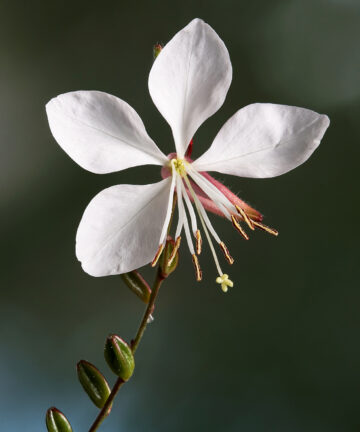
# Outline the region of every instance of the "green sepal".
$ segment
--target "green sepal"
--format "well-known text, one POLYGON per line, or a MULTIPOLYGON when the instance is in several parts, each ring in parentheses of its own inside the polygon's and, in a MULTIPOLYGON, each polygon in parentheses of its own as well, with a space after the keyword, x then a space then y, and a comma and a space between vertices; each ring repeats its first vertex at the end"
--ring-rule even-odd
POLYGON ((161 273, 162 277, 167 278, 177 267, 179 259, 179 255, 177 251, 176 254, 170 265, 167 265, 175 245, 175 241, 171 238, 173 237, 168 236, 167 239, 163 252, 159 260, 159 266, 161 273))
POLYGON ((85 360, 82 360, 77 363, 77 370, 78 378, 83 388, 90 398, 95 405, 99 408, 103 408, 111 392, 110 388, 105 378, 99 370, 93 365, 85 360))
POLYGON ((72 428, 69 422, 63 413, 56 408, 54 407, 50 407, 52 408, 49 408, 46 414, 46 424, 48 432, 72 432, 72 428))
POLYGON ((147 304, 149 301, 151 293, 151 290, 149 285, 137 270, 136 270, 126 273, 120 275, 124 282, 129 287, 131 291, 135 293, 141 300, 147 304))
POLYGON ((111 370, 118 376, 125 381, 129 380, 132 375, 134 370, 135 364, 133 353, 131 349, 128 344, 117 335, 109 335, 106 340, 104 352, 105 358, 111 370))

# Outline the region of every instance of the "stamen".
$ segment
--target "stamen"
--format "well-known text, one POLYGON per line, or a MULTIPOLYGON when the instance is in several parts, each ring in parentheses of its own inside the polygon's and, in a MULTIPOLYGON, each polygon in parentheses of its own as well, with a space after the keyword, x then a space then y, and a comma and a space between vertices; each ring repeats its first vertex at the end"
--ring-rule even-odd
POLYGON ((192 205, 188 195, 184 189, 182 187, 183 197, 184 199, 189 212, 190 217, 191 221, 192 229, 195 236, 196 238, 196 233, 198 229, 197 226, 197 222, 195 213, 192 205))
MULTIPOLYGON (((187 185, 195 203, 196 208, 198 212, 200 220, 202 225, 212 253, 219 275, 223 274, 210 236, 207 227, 210 229, 215 238, 218 243, 220 243, 220 240, 213 228, 203 207, 195 193, 187 176, 185 176, 184 179, 187 185), (203 220, 205 219, 207 223, 203 220)), ((182 183, 182 188, 185 189, 185 187, 182 183)))
POLYGON ((245 231, 244 230, 233 215, 231 215, 231 217, 232 223, 236 230, 242 235, 244 239, 249 240, 249 238, 245 231))
POLYGON ((228 249, 224 243, 225 242, 220 242, 219 244, 223 252, 225 257, 229 263, 230 264, 232 265, 234 262, 234 260, 230 254, 228 249))
POLYGON ((157 251, 155 256, 152 262, 151 261, 151 266, 154 267, 155 267, 157 263, 164 248, 164 244, 160 244, 157 251))
POLYGON ((170 256, 167 263, 167 266, 170 266, 175 257, 178 250, 180 246, 181 240, 181 236, 180 236, 178 237, 177 237, 175 242, 174 247, 170 256))
POLYGON ((195 269, 196 275, 196 279, 197 281, 201 281, 202 279, 202 272, 199 263, 198 258, 195 253, 194 255, 193 253, 192 258, 195 269))
POLYGON ((242 217, 251 230, 255 230, 254 226, 251 219, 248 217, 246 213, 242 208, 235 204, 236 209, 238 212, 242 217))
MULTIPOLYGON (((183 188, 182 181, 180 177, 181 176, 176 176, 176 183, 178 198, 179 218, 179 222, 178 226, 182 227, 182 223, 184 226, 186 238, 191 255, 195 254, 195 253, 191 237, 190 230, 187 217, 184 206, 182 196, 183 198, 183 188), (180 222, 181 220, 181 224, 180 226, 180 222)), ((178 237, 180 233, 176 233, 176 238, 178 237)))
POLYGON ((228 291, 228 287, 233 287, 233 282, 230 280, 228 275, 226 274, 222 274, 221 276, 217 277, 216 282, 220 284, 221 286, 222 291, 225 293, 228 291))
POLYGON ((263 224, 259 222, 252 220, 253 225, 254 225, 263 230, 275 236, 278 236, 278 231, 263 224))
MULTIPOLYGON (((190 193, 193 198, 200 220, 202 220, 205 224, 213 236, 217 243, 219 243, 220 239, 213 227, 205 210, 202 204, 198 198, 192 187, 190 182, 187 176, 185 176, 184 179, 188 187, 188 189, 190 193)), ((185 187, 184 185, 183 188, 183 195, 187 194, 185 187)))
POLYGON ((200 230, 198 230, 195 232, 196 242, 196 252, 199 256, 201 254, 202 248, 202 239, 201 235, 200 230))
POLYGON ((198 173, 190 166, 188 170, 194 182, 203 190, 219 209, 223 213, 226 218, 230 220, 231 213, 235 211, 235 208, 231 202, 213 185, 204 177, 198 173))
POLYGON ((170 192, 169 196, 168 205, 165 218, 163 227, 161 233, 159 243, 160 244, 164 243, 167 233, 171 217, 173 206, 174 195, 176 176, 176 172, 174 168, 174 163, 172 159, 171 163, 172 171, 172 176, 170 188, 170 192))

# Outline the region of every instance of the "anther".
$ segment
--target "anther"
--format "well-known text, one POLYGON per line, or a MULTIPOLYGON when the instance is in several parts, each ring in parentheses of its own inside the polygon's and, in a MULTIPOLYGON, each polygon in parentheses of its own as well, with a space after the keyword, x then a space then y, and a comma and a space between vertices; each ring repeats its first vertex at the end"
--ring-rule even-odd
POLYGON ((195 269, 196 275, 196 279, 197 281, 201 281, 202 279, 202 272, 200 268, 200 263, 199 265, 198 257, 194 254, 193 253, 192 258, 195 269))
POLYGON ((278 231, 263 224, 259 222, 252 220, 252 223, 259 228, 275 236, 278 236, 278 231))
POLYGON ((245 231, 244 230, 240 225, 236 219, 232 214, 231 217, 232 223, 236 230, 242 235, 244 239, 248 240, 249 238, 245 231))
POLYGON ((167 266, 170 266, 175 257, 178 250, 180 246, 181 240, 181 236, 178 236, 176 239, 174 246, 174 247, 170 256, 167 263, 167 266))
POLYGON ((236 208, 238 212, 244 220, 251 230, 255 230, 252 220, 248 217, 246 213, 242 208, 237 205, 235 205, 236 208))
POLYGON ((225 242, 220 242, 219 244, 222 250, 227 261, 232 265, 234 262, 234 260, 230 254, 228 249, 224 243, 225 242))
POLYGON ((160 244, 155 256, 152 262, 151 261, 151 266, 154 267, 155 267, 157 263, 164 248, 164 244, 160 244))
POLYGON ((201 254, 202 248, 202 239, 201 235, 200 230, 198 230, 195 232, 196 244, 196 252, 199 256, 201 254))

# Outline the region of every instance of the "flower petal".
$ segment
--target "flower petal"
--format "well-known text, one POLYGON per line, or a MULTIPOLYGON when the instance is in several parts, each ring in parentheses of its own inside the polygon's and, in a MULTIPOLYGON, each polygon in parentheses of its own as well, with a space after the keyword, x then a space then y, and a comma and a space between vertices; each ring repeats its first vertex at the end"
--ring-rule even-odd
POLYGON ((165 218, 170 189, 171 177, 157 183, 145 185, 121 185, 113 186, 102 191, 92 199, 85 211, 78 229, 76 241, 76 254, 85 272, 93 276, 104 276, 124 273, 131 271, 151 262, 159 245, 159 239, 165 218))
POLYGON ((224 101, 232 79, 232 68, 228 52, 223 42, 211 27, 199 19, 195 19, 173 37, 160 53, 154 63, 149 76, 149 90, 152 98, 159 111, 171 126, 178 155, 183 157, 189 143, 199 126, 219 109, 224 101))
POLYGON ((318 146, 329 124, 328 117, 307 109, 283 105, 267 104, 252 104, 243 108, 230 118, 220 130, 210 148, 192 164, 198 171, 213 171, 245 177, 264 178, 278 176, 295 168, 307 160, 318 146))
POLYGON ((148 135, 141 119, 132 107, 117 97, 98 91, 78 91, 60 95, 49 102, 46 107, 50 127, 53 135, 59 144, 71 158, 75 160, 80 166, 92 172, 100 174, 118 171, 135 166, 149 164, 162 165, 168 160, 148 135))

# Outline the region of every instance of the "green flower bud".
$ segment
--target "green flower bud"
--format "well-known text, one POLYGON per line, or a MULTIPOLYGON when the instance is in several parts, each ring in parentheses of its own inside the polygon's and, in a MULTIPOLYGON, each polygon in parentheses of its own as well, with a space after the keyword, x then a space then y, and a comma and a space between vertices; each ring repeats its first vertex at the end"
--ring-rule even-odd
POLYGON ((125 273, 120 275, 124 282, 143 302, 148 303, 150 298, 151 291, 150 287, 145 280, 138 271, 135 270, 128 273, 125 273))
POLYGON ((154 59, 158 58, 157 57, 160 53, 163 48, 163 47, 160 43, 156 43, 158 44, 154 45, 153 50, 154 59))
POLYGON ((116 335, 110 335, 106 340, 104 352, 105 358, 109 366, 114 373, 118 376, 125 381, 129 380, 133 373, 135 365, 134 357, 131 349, 128 344, 116 335))
POLYGON ((176 242, 168 235, 164 250, 159 261, 159 265, 162 277, 166 278, 177 268, 179 257, 178 253, 178 249, 180 245, 181 238, 179 237, 176 242))
POLYGON ((63 413, 56 408, 54 407, 50 407, 52 408, 49 408, 46 414, 46 424, 48 432, 72 432, 72 428, 69 422, 63 413))
POLYGON ((93 365, 85 360, 80 360, 77 365, 77 370, 78 378, 81 384, 85 391, 93 402, 98 408, 102 408, 109 396, 111 391, 109 386, 105 378, 99 370, 93 365))

